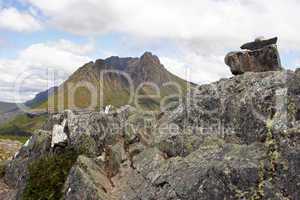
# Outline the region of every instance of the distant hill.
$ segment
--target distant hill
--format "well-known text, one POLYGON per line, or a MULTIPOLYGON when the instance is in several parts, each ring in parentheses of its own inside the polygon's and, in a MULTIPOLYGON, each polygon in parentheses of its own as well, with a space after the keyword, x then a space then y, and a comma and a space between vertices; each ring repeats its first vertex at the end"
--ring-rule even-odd
MULTIPOLYGON (((19 136, 26 136, 30 135, 30 132, 41 126, 42 123, 46 120, 46 116, 45 115, 41 116, 37 116, 35 117, 26 113, 19 109, 15 103, 0 102, 0 135, 19 136)), ((57 87, 53 87, 48 90, 38 93, 33 99, 28 101, 24 103, 27 107, 34 108, 38 106, 44 102, 48 100, 48 94, 52 95, 56 90, 57 92, 57 87)))
POLYGON ((31 117, 26 114, 22 113, 19 113, 12 118, 11 118, 5 122, 0 126, 0 137, 1 135, 18 136, 30 136, 33 131, 40 128, 43 124, 46 121, 47 117, 46 115, 37 116, 35 117, 31 117))
POLYGON ((0 114, 7 113, 5 112, 13 111, 17 109, 17 107, 15 103, 4 102, 0 102, 0 114))
MULTIPOLYGON (((33 99, 29 100, 24 103, 25 105, 31 108, 34 108, 38 106, 48 100, 48 95, 52 95, 56 92, 57 92, 58 87, 53 87, 49 89, 41 92, 36 95, 33 99)), ((0 114, 8 113, 18 111, 19 109, 16 103, 5 102, 1 102, 0 100, 0 114)))
MULTIPOLYGON (((145 52, 140 58, 133 58, 129 57, 125 58, 121 58, 116 56, 110 57, 106 59, 99 59, 94 62, 87 63, 72 74, 59 88, 50 99, 37 108, 46 108, 51 103, 55 108, 64 106, 64 109, 73 109, 74 107, 85 108, 89 105, 92 94, 84 87, 78 87, 73 94, 74 104, 70 105, 70 88, 81 83, 91 83, 94 87, 93 94, 98 94, 97 103, 95 109, 102 105, 112 105, 118 107, 127 104, 130 96, 130 85, 136 90, 139 87, 141 83, 148 82, 156 85, 160 90, 161 94, 161 98, 141 98, 138 103, 142 107, 154 109, 159 107, 162 98, 172 94, 179 94, 179 89, 181 90, 184 95, 187 89, 187 82, 171 73, 161 64, 158 57, 149 52, 145 52), (106 73, 101 81, 101 73, 106 70, 118 70, 127 74, 132 79, 132 84, 122 75, 114 73, 106 73), (163 85, 169 82, 175 83, 180 87, 178 88, 173 85, 163 85), (64 96, 63 100, 60 99, 64 96), (101 97, 103 98, 101 102, 101 97)), ((157 94, 153 86, 145 85, 140 88, 138 94, 141 95, 153 95, 157 94)))
POLYGON ((33 99, 25 102, 25 105, 29 107, 34 108, 38 106, 46 101, 47 101, 48 97, 49 96, 53 95, 56 91, 57 93, 58 87, 53 87, 49 89, 41 92, 36 95, 33 99))

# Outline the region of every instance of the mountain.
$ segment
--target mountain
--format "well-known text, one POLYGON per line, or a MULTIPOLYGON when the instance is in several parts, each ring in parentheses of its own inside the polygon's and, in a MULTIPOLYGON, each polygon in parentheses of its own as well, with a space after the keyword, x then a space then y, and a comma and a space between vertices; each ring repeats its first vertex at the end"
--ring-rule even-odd
MULTIPOLYGON (((40 128, 41 124, 43 124, 46 119, 45 115, 38 116, 34 116, 28 113, 39 113, 39 111, 33 110, 31 109, 25 113, 21 110, 18 107, 15 103, 0 102, 0 135, 5 136, 30 136, 34 129, 40 128)), ((48 100, 48 95, 52 95, 53 93, 57 91, 57 87, 54 87, 47 90, 41 92, 36 95, 33 99, 23 103, 30 108, 34 108, 38 106, 44 102, 48 100)))
POLYGON ((6 123, 6 122, 15 117, 19 114, 20 114, 20 111, 15 103, 1 102, 0 103, 0 129, 1 129, 2 124, 6 123))
MULTIPOLYGON (((25 102, 24 105, 25 105, 31 108, 34 108, 45 102, 48 98, 48 96, 53 95, 56 91, 57 93, 58 87, 53 87, 49 89, 41 92, 37 94, 36 94, 34 98, 25 102)), ((16 103, 5 102, 1 102, 0 100, 0 114, 2 114, 14 112, 19 111, 19 109, 16 103)))
POLYGON ((6 113, 7 112, 12 111, 17 109, 17 107, 15 103, 4 102, 0 102, 0 114, 6 113))
POLYGON ((58 87, 53 87, 49 89, 41 92, 39 93, 31 100, 26 101, 25 104, 27 106, 33 108, 38 106, 46 101, 47 101, 48 97, 49 96, 53 95, 56 91, 57 93, 58 87))
POLYGON ((94 62, 87 63, 75 72, 61 85, 56 93, 46 102, 41 105, 40 108, 45 108, 49 105, 53 105, 55 107, 61 107, 74 109, 75 107, 80 108, 86 108, 89 104, 92 98, 91 96, 96 94, 96 105, 91 109, 102 107, 100 106, 112 105, 117 107, 128 104, 134 104, 134 102, 128 103, 130 98, 131 90, 131 86, 134 90, 135 94, 144 95, 153 95, 157 94, 154 87, 150 85, 140 85, 143 83, 147 82, 155 85, 161 91, 161 97, 155 98, 140 98, 138 103, 141 107, 154 108, 152 109, 159 107, 159 103, 162 98, 172 94, 179 94, 178 87, 182 92, 181 96, 186 93, 188 83, 184 80, 170 73, 160 62, 158 57, 149 52, 145 52, 140 58, 122 58, 115 56, 104 59, 99 59, 94 62), (80 86, 81 83, 85 83, 89 85, 93 88, 91 93, 85 86, 80 86), (120 74, 110 72, 109 74, 104 72, 108 70, 117 70, 121 72, 120 74), (178 88, 173 85, 164 85, 171 82, 177 84, 178 88), (74 104, 67 103, 74 99, 74 104), (101 77, 101 73, 105 73, 102 80, 101 77), (124 77, 125 73, 129 77, 124 77), (69 97, 73 94, 73 98, 69 97))

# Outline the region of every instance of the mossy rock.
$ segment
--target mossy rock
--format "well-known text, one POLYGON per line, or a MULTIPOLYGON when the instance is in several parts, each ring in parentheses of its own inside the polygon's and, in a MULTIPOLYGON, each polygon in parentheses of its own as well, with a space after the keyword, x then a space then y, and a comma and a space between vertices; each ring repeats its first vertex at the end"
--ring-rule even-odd
POLYGON ((80 154, 86 155, 92 157, 97 155, 98 148, 96 142, 91 136, 84 134, 82 135, 81 135, 75 146, 75 147, 80 154))

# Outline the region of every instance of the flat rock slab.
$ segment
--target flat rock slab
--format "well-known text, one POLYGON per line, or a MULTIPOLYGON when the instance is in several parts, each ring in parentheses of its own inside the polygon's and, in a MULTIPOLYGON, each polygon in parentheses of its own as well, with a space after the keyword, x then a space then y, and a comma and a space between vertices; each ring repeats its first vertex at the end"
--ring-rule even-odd
POLYGON ((267 46, 272 45, 277 43, 278 39, 279 38, 275 37, 274 38, 263 40, 257 40, 253 42, 250 42, 245 44, 240 47, 241 49, 252 50, 257 50, 267 46))

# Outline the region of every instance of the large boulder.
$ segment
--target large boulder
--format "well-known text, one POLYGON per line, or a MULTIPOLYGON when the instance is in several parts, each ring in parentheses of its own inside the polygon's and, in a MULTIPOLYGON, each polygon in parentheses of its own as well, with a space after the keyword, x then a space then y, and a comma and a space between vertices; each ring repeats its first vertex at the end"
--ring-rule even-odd
POLYGON ((277 71, 282 69, 281 64, 279 53, 276 45, 271 43, 272 41, 267 40, 265 41, 259 41, 246 44, 242 48, 252 49, 253 50, 239 51, 231 52, 226 55, 225 60, 226 65, 228 65, 233 75, 237 75, 242 74, 246 72, 260 72, 273 71, 277 71))

